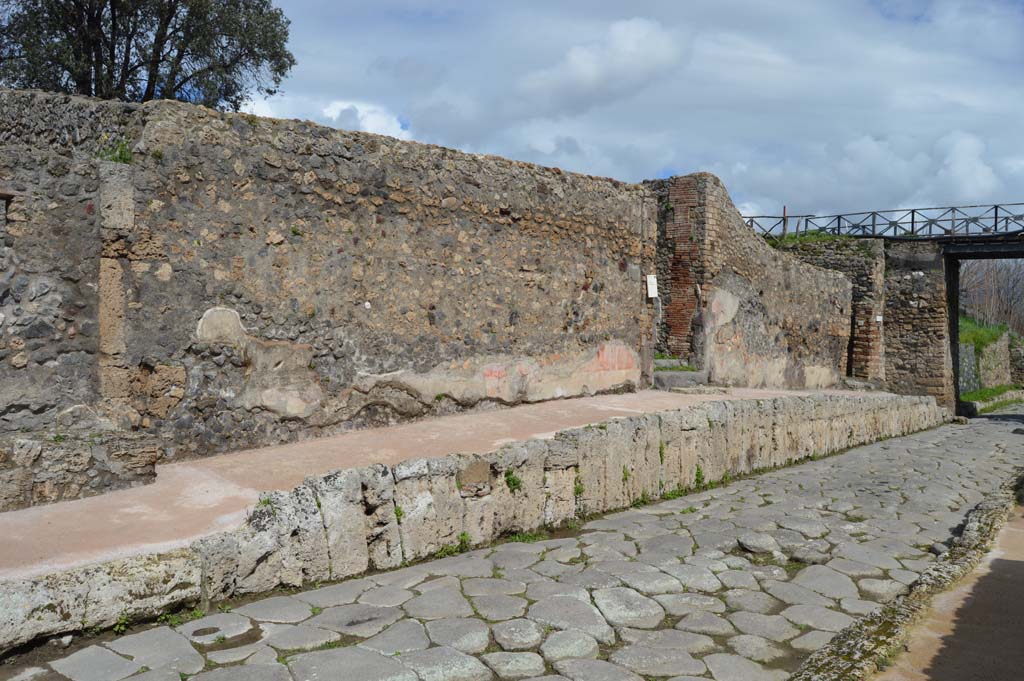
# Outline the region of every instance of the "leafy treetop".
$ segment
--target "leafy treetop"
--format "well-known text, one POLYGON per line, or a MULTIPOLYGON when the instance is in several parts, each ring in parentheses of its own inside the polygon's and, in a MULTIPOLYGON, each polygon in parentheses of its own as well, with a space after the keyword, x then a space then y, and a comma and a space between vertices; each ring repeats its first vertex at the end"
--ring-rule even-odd
POLYGON ((129 101, 175 99, 236 111, 255 94, 273 94, 296 61, 287 47, 290 22, 269 0, 0 0, 0 86, 38 89, 129 101))

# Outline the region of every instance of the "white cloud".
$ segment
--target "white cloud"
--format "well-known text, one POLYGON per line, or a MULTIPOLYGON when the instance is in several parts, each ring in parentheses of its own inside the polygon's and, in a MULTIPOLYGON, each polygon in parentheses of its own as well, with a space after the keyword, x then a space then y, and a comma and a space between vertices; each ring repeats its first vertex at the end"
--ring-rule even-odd
POLYGON ((1018 124, 1024 91, 1019 85, 1024 53, 1024 7, 1016 0, 856 0, 812 3, 801 0, 650 0, 626 5, 608 0, 521 1, 514 3, 462 3, 451 0, 377 0, 373 3, 338 3, 325 0, 276 0, 292 21, 292 48, 300 61, 281 95, 257 106, 256 113, 311 119, 339 127, 351 127, 634 181, 667 174, 709 170, 722 176, 737 203, 758 212, 829 213, 915 205, 1024 200, 1024 127, 1018 124))
POLYGON ((404 139, 411 139, 411 135, 397 116, 384 107, 370 103, 340 100, 333 100, 322 109, 322 115, 335 122, 337 127, 374 133, 404 139))
POLYGON ((519 90, 537 112, 548 115, 578 114, 603 103, 643 89, 669 70, 678 66, 684 53, 682 38, 655 21, 641 18, 613 22, 598 41, 570 47, 561 61, 555 65, 528 73, 520 79, 519 90))

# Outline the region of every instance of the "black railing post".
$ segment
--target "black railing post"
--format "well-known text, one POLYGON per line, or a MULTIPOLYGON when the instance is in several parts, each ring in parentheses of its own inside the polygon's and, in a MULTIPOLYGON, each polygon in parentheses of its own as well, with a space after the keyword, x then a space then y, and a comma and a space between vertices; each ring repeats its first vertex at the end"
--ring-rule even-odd
POLYGON ((998 233, 999 227, 998 223, 999 221, 999 205, 994 205, 994 218, 993 231, 998 233))

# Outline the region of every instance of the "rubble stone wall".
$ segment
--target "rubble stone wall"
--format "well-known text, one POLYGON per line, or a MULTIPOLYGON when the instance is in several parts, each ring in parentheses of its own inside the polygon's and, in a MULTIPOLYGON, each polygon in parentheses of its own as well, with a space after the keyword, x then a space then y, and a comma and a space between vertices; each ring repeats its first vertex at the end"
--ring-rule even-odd
POLYGON ((776 247, 795 256, 805 263, 844 273, 852 282, 852 301, 851 336, 849 346, 849 375, 855 378, 883 382, 885 378, 884 308, 885 304, 885 245, 883 239, 863 239, 840 238, 827 240, 799 239, 779 243, 776 247))
POLYGON ((1013 384, 1010 349, 1010 338, 1009 333, 1004 333, 998 340, 984 347, 978 354, 977 360, 981 387, 997 387, 1013 384))
POLYGON ((293 586, 341 579, 370 570, 394 568, 460 542, 464 532, 472 545, 485 544, 506 534, 559 525, 577 517, 621 508, 694 484, 698 469, 707 482, 771 467, 937 426, 949 417, 933 398, 884 394, 817 393, 758 400, 715 401, 684 409, 621 418, 556 433, 552 438, 514 442, 486 455, 457 455, 340 471, 308 479, 294 490, 265 494, 242 526, 200 539, 185 548, 0 582, 0 654, 14 646, 46 636, 155 616, 170 608, 266 591, 282 585, 293 586))
POLYGON ((1013 385, 1024 386, 1024 344, 1020 345, 1011 345, 1010 351, 1011 365, 1011 382, 1013 385))
POLYGON ((656 206, 646 187, 309 123, 226 114, 171 101, 132 105, 21 91, 0 91, 0 195, 10 198, 0 242, 0 510, 85 495, 145 480, 156 461, 269 444, 442 413, 633 388, 647 381, 653 348, 652 304, 645 297, 642 275, 654 271, 656 206))
POLYGON ((959 394, 969 393, 977 390, 982 387, 979 376, 977 359, 974 344, 969 344, 959 343, 959 347, 958 364, 959 368, 958 381, 959 394))
POLYGON ((711 174, 701 173, 648 183, 659 197, 661 224, 659 228, 659 265, 670 274, 664 306, 660 349, 707 370, 711 383, 758 387, 823 387, 837 384, 846 375, 851 313, 851 283, 845 275, 803 263, 792 255, 774 250, 744 223, 721 181, 711 174))
POLYGON ((885 295, 885 335, 886 383, 887 389, 904 394, 922 394, 934 396, 940 404, 950 409, 955 408, 955 398, 945 266, 940 244, 890 241, 886 246, 885 295))

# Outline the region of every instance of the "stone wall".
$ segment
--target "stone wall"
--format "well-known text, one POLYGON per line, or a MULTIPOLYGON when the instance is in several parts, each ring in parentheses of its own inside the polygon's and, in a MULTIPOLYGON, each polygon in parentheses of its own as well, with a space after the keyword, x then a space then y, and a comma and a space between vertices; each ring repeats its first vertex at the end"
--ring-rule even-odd
POLYGON ((560 432, 550 439, 513 442, 487 455, 459 455, 339 471, 310 479, 292 491, 267 493, 240 527, 197 540, 188 547, 22 579, 0 581, 0 652, 41 637, 94 627, 110 627, 120 620, 153 617, 170 608, 270 590, 280 585, 293 586, 335 580, 373 570, 394 568, 459 542, 463 532, 474 546, 489 542, 505 534, 558 525, 582 515, 618 509, 694 483, 698 466, 707 481, 767 468, 933 427, 948 417, 932 398, 871 394, 833 393, 789 396, 765 400, 714 401, 685 409, 630 417, 560 432))
POLYGON ((922 394, 934 396, 940 404, 955 409, 955 396, 950 335, 950 322, 946 291, 946 271, 940 244, 891 241, 886 244, 885 294, 885 332, 886 385, 889 390, 905 394, 922 394))
POLYGON ((1024 343, 1019 344, 1011 344, 1010 352, 1011 364, 1011 382, 1013 385, 1024 386, 1024 343))
POLYGON ((641 279, 655 270, 655 202, 645 187, 361 133, 344 132, 307 123, 224 114, 171 101, 132 105, 21 91, 0 91, 0 194, 11 197, 0 250, 0 510, 87 494, 145 480, 157 460, 270 444, 430 415, 636 387, 647 380, 653 347, 653 315, 641 279))
POLYGON ((792 254, 805 263, 844 273, 852 283, 852 302, 851 335, 848 351, 848 371, 850 376, 860 379, 885 382, 885 348, 884 327, 885 289, 885 242, 881 239, 834 238, 825 240, 801 239, 777 243, 778 249, 792 254))
POLYGON ((981 384, 978 369, 978 364, 974 345, 959 343, 958 363, 959 369, 958 381, 959 393, 962 394, 972 392, 981 388, 981 384))
POLYGON ((998 340, 984 347, 978 355, 978 369, 981 387, 995 387, 1013 384, 1010 354, 1010 338, 1009 333, 1004 333, 998 340))
POLYGON ((746 226, 719 179, 705 172, 648 183, 658 196, 661 207, 659 231, 659 262, 666 292, 659 348, 707 370, 711 382, 730 385, 788 387, 822 387, 836 384, 846 373, 851 313, 851 284, 844 275, 802 263, 797 258, 774 250, 746 226))

